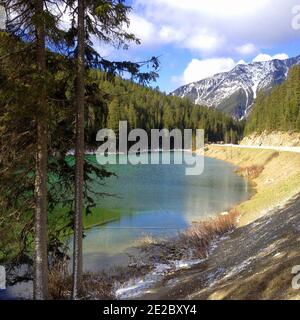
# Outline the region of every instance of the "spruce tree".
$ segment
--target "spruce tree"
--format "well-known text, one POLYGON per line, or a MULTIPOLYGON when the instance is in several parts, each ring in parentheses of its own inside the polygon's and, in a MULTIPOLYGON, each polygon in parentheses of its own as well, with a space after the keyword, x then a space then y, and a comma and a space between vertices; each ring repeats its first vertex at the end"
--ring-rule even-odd
POLYGON ((35 89, 38 94, 32 96, 36 99, 32 102, 34 106, 34 115, 36 142, 35 147, 35 234, 35 248, 34 271, 34 299, 46 299, 48 296, 48 265, 47 242, 47 173, 48 151, 48 128, 47 123, 48 111, 47 94, 46 43, 46 39, 54 42, 58 40, 61 34, 57 27, 58 19, 48 7, 52 7, 52 1, 44 0, 24 1, 26 0, 6 0, 4 3, 7 15, 7 32, 16 37, 29 43, 24 50, 28 50, 28 54, 34 53, 35 57, 36 74, 33 79, 36 87, 35 89))
POLYGON ((80 295, 82 284, 83 261, 82 257, 83 211, 84 197, 83 193, 84 165, 84 154, 85 150, 84 137, 84 95, 85 79, 86 75, 84 71, 84 67, 97 68, 106 72, 111 76, 125 72, 131 75, 132 80, 137 80, 144 83, 154 80, 158 76, 155 71, 158 67, 158 60, 154 57, 147 61, 139 63, 133 63, 129 61, 121 62, 114 62, 103 58, 93 47, 92 37, 98 38, 102 43, 111 45, 118 49, 123 48, 125 50, 130 42, 140 43, 140 41, 132 34, 124 30, 124 26, 129 25, 129 20, 128 15, 131 9, 123 0, 65 0, 66 4, 71 15, 71 27, 67 35, 70 56, 74 55, 76 62, 77 77, 76 82, 76 107, 76 133, 75 156, 76 165, 75 176, 75 202, 74 225, 73 282, 72 299, 77 299, 80 295), (146 73, 139 70, 146 64, 151 64, 154 70, 146 73))

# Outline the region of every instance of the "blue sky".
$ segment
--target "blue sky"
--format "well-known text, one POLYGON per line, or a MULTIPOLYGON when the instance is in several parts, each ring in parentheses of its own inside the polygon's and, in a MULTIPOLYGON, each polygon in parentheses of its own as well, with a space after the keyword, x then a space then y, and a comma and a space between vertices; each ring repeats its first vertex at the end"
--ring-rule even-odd
POLYGON ((219 72, 229 71, 238 63, 267 60, 274 58, 282 59, 299 55, 300 51, 300 23, 300 0, 294 0, 194 0, 131 0, 126 2, 134 8, 130 15, 131 24, 129 30, 135 34, 141 39, 142 44, 138 46, 132 45, 128 51, 115 51, 110 48, 99 47, 100 52, 111 59, 128 59, 139 61, 152 56, 159 56, 161 61, 160 76, 156 84, 163 91, 169 92, 181 85, 207 77, 219 72))

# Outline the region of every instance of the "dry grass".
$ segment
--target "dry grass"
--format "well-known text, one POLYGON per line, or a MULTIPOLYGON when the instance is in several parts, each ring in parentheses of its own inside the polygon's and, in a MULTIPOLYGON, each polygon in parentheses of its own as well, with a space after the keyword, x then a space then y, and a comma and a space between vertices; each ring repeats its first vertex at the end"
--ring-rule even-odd
POLYGON ((146 234, 144 235, 139 239, 135 241, 135 246, 140 247, 140 246, 144 247, 142 246, 154 245, 158 243, 159 241, 158 239, 153 237, 153 236, 149 234, 146 234))
POLYGON ((281 154, 277 151, 273 152, 267 159, 266 158, 265 165, 274 159, 279 157, 280 155, 281 154))
POLYGON ((272 161, 274 159, 278 157, 279 157, 279 152, 275 151, 276 152, 272 152, 269 156, 268 154, 266 159, 264 159, 264 164, 255 164, 248 166, 244 167, 240 167, 240 168, 236 170, 236 173, 250 180, 253 180, 259 177, 264 170, 268 163, 272 161))
MULTIPOLYGON (((87 273, 83 275, 83 282, 82 284, 83 288, 81 294, 81 299, 99 300, 103 300, 114 299, 113 288, 113 282, 110 276, 104 273, 87 273)), ((51 299, 56 300, 66 300, 70 299, 71 295, 72 285, 72 277, 68 270, 66 262, 61 262, 54 266, 51 270, 49 276, 49 291, 51 299)))
POLYGON ((60 262, 56 264, 56 265, 52 267, 49 273, 49 294, 51 298, 51 299, 58 300, 64 300, 69 299, 71 295, 72 281, 71 277, 68 271, 66 262, 60 262))
POLYGON ((236 173, 250 180, 253 180, 260 176, 260 175, 264 169, 264 166, 256 165, 251 165, 253 166, 246 167, 242 167, 236 170, 236 173))
POLYGON ((193 251, 193 256, 197 258, 206 258, 209 253, 209 249, 212 241, 221 236, 234 229, 236 225, 237 219, 240 213, 235 210, 231 210, 230 212, 226 214, 220 215, 209 220, 197 223, 192 226, 184 232, 179 236, 178 243, 182 249, 187 249, 193 251))
POLYGON ((200 259, 208 257, 210 247, 213 241, 219 237, 234 229, 237 223, 237 219, 239 215, 239 212, 235 210, 231 210, 229 213, 223 214, 205 221, 195 223, 185 231, 179 234, 178 237, 172 239, 150 243, 144 243, 142 249, 147 255, 147 260, 153 263, 167 263, 174 260, 193 259, 200 259))

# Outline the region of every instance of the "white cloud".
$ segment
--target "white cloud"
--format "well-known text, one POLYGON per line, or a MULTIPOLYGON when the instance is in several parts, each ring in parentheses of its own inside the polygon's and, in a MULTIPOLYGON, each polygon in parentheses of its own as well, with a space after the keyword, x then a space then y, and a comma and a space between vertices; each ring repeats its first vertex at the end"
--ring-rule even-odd
MULTIPOLYGON (((236 64, 233 59, 229 58, 214 58, 210 59, 206 59, 202 60, 194 59, 190 62, 184 72, 182 77, 180 79, 182 84, 186 84, 204 79, 214 75, 218 73, 229 71, 233 68, 236 64)), ((174 77, 173 80, 177 80, 174 77)))
POLYGON ((206 28, 194 28, 194 32, 187 36, 185 28, 177 27, 173 25, 161 25, 153 23, 146 19, 135 14, 131 14, 130 19, 131 23, 130 24, 129 31, 136 35, 142 42, 142 46, 152 46, 172 43, 177 45, 177 46, 189 49, 193 51, 209 53, 215 51, 223 45, 224 41, 221 36, 206 28))
POLYGON ((238 65, 243 65, 248 63, 244 60, 242 59, 238 61, 237 64, 238 65))
POLYGON ((272 57, 270 55, 266 54, 263 54, 261 53, 257 55, 252 61, 253 62, 260 62, 272 60, 272 57))
MULTIPOLYGON (((159 39, 163 42, 177 42, 182 40, 184 36, 184 34, 179 30, 174 30, 172 27, 163 25, 159 31, 158 33, 159 39)), ((157 35, 156 33, 156 37, 157 39, 157 35)))
POLYGON ((223 39, 217 36, 206 31, 201 31, 196 34, 191 36, 184 40, 183 45, 185 47, 192 50, 195 50, 206 53, 210 52, 214 52, 219 48, 221 47, 223 43, 223 39))
MULTIPOLYGON (((231 58, 222 57, 224 58, 220 58, 202 59, 203 60, 196 59, 192 59, 186 68, 181 76, 173 76, 172 81, 176 86, 187 84, 201 80, 212 76, 216 74, 229 71, 233 69, 236 65, 243 64, 247 64, 247 62, 243 59, 236 62, 231 58)), ((288 59, 288 55, 284 53, 280 53, 273 56, 261 53, 254 58, 252 62, 256 62, 267 61, 275 59, 283 60, 288 59)))
POLYGON ((284 53, 279 53, 281 54, 277 54, 272 57, 272 59, 285 60, 289 58, 289 56, 288 55, 284 53))
POLYGON ((157 39, 157 31, 155 27, 152 23, 141 17, 135 14, 131 14, 129 18, 130 20, 129 32, 133 33, 136 37, 142 40, 144 45, 155 43, 155 39, 157 39))
MULTIPOLYGON (((260 0, 256 1, 240 0, 190 0, 186 1, 178 0, 152 0, 151 2, 157 5, 163 5, 178 10, 190 12, 189 11, 200 13, 204 13, 210 15, 214 17, 219 16, 224 16, 228 17, 246 15, 255 12, 256 10, 271 4, 272 0, 260 0)), ((138 0, 137 3, 146 3, 142 0, 138 0)))
MULTIPOLYGON (((260 49, 277 45, 284 41, 295 40, 299 38, 299 33, 291 27, 292 14, 291 10, 294 5, 298 4, 299 0, 258 0, 254 1, 244 0, 190 0, 186 1, 178 0, 133 0, 133 6, 136 17, 140 16, 151 24, 155 31, 150 33, 152 44, 162 44, 171 43, 179 47, 189 49, 203 54, 207 57, 214 56, 240 55, 241 57, 255 54, 260 49)), ((146 32, 145 40, 141 37, 142 43, 149 43, 149 32, 146 32)), ((141 34, 143 28, 138 28, 141 34)))
MULTIPOLYGON (((258 0, 254 1, 244 0, 190 0, 186 1, 178 0, 132 0, 133 10, 129 17, 130 21, 129 31, 133 33, 142 40, 143 47, 152 47, 167 44, 171 44, 181 48, 185 48, 205 58, 229 56, 233 55, 237 59, 252 56, 260 52, 261 48, 271 47, 283 41, 287 41, 299 38, 299 31, 291 29, 291 21, 293 17, 292 8, 299 3, 299 0, 258 0)), ((62 18, 62 24, 67 28, 70 18, 68 10, 62 18)), ((275 59, 274 57, 258 55, 254 61, 275 59)), ((278 56, 278 59, 285 59, 286 55, 278 56)), ((131 47, 135 47, 132 43, 131 47)))
POLYGON ((248 56, 246 55, 251 55, 258 51, 257 47, 253 44, 252 43, 249 43, 245 44, 236 48, 236 51, 240 54, 244 56, 244 55, 248 56))
POLYGON ((288 59, 289 57, 288 55, 284 53, 280 53, 272 56, 267 54, 260 53, 260 54, 255 57, 252 62, 261 62, 273 60, 275 59, 282 60, 288 59))

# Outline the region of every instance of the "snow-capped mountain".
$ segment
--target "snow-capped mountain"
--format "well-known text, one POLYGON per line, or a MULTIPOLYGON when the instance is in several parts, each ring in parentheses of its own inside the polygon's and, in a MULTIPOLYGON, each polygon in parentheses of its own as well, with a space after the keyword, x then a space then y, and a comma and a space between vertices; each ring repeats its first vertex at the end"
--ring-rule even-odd
POLYGON ((257 62, 249 64, 237 64, 231 71, 217 74, 212 77, 180 87, 171 94, 187 98, 197 104, 216 108, 240 119, 245 117, 249 112, 257 95, 260 90, 267 91, 271 89, 274 85, 280 84, 286 80, 290 68, 295 65, 300 63, 300 56, 284 60, 274 60, 263 62, 257 62))

